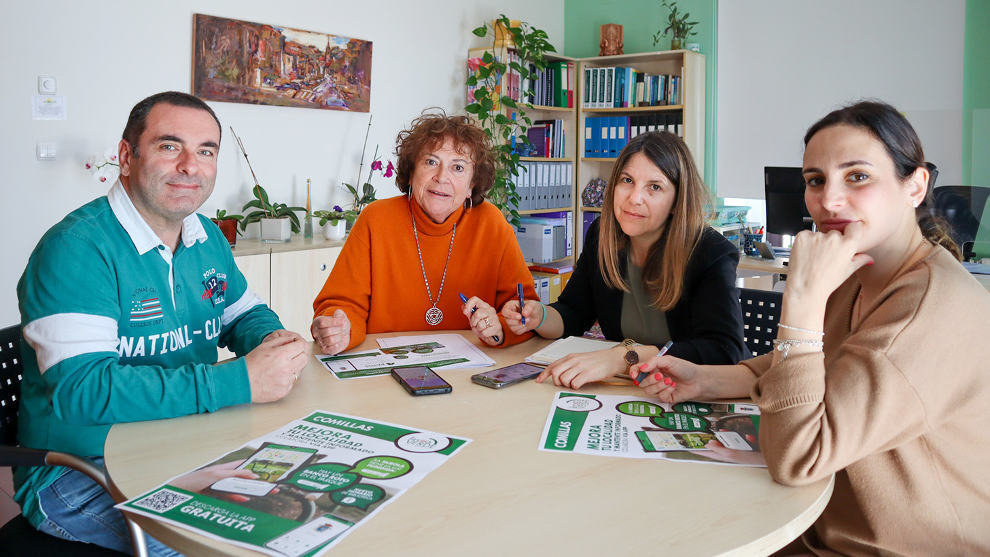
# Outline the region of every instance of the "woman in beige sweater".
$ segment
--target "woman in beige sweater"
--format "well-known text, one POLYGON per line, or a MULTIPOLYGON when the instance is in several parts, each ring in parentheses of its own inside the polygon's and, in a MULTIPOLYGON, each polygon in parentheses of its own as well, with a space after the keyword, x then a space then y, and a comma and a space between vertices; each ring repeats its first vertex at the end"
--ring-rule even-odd
MULTIPOLYGON (((990 426, 990 295, 957 261, 958 250, 932 221, 929 175, 918 136, 904 117, 888 104, 862 101, 829 114, 806 132, 803 168, 806 204, 819 230, 801 232, 795 239, 774 352, 733 366, 701 366, 666 356, 629 372, 656 371, 640 385, 650 394, 668 402, 752 395, 762 411, 760 442, 771 476, 787 485, 807 484, 835 474, 834 494, 823 514, 801 539, 807 549, 818 554, 990 554, 990 426)), ((732 452, 714 442, 710 454, 732 460, 732 452)))

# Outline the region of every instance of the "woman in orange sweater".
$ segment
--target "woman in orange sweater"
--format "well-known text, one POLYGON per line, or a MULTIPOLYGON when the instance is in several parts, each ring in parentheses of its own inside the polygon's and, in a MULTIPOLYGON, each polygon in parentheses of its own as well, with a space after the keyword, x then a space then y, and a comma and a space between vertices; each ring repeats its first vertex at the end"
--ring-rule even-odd
POLYGON ((507 328, 495 309, 517 295, 517 284, 523 284, 525 297, 536 297, 533 282, 512 229, 498 209, 483 199, 494 183, 495 171, 493 151, 486 134, 466 117, 430 113, 421 116, 397 136, 397 187, 407 195, 377 201, 368 206, 359 216, 328 279, 314 302, 315 317, 310 331, 325 354, 335 354, 360 344, 368 333, 399 331, 472 329, 481 340, 491 346, 511 345, 529 338, 530 334, 516 335, 507 328), (462 292, 469 299, 464 304, 459 296, 462 292))

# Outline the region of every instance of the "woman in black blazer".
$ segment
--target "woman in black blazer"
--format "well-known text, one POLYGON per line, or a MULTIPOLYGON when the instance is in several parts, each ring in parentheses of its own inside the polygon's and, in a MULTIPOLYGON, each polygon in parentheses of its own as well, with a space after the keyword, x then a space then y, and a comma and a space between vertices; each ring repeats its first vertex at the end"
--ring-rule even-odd
POLYGON ((653 358, 667 341, 673 341, 668 353, 696 363, 732 365, 745 357, 742 318, 735 282, 739 251, 721 235, 705 225, 704 215, 708 192, 683 141, 673 133, 644 133, 631 140, 619 155, 605 193, 602 215, 590 228, 572 277, 557 302, 546 306, 535 300, 526 300, 521 314, 518 300, 506 303, 501 310, 510 329, 519 334, 530 329, 547 338, 582 335, 597 319, 606 338, 623 342, 613 349, 566 356, 547 367, 537 381, 552 377, 556 385, 574 388, 626 372, 630 365, 653 358))

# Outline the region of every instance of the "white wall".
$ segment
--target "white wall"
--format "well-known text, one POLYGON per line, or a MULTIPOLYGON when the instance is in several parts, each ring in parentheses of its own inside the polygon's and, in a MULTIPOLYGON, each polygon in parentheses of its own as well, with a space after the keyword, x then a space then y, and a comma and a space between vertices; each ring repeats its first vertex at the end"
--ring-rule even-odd
POLYGON ((928 158, 940 168, 939 185, 961 182, 961 133, 965 0, 722 0, 718 12, 718 72, 717 171, 719 196, 763 198, 763 166, 801 166, 805 129, 828 112, 859 98, 878 97, 905 113, 921 137, 928 158))
MULTIPOLYGON (((146 95, 165 90, 190 91, 192 17, 195 12, 279 25, 373 41, 371 112, 374 116, 367 158, 377 145, 391 155, 396 134, 427 106, 440 106, 449 112, 463 109, 466 50, 477 43, 470 30, 502 13, 547 30, 558 52, 564 46, 563 0, 534 2, 526 0, 434 0, 414 2, 379 0, 352 2, 300 1, 287 2, 218 0, 209 2, 178 0, 161 4, 144 2, 56 0, 42 4, 27 2, 5 3, 0 35, 6 37, 3 64, 4 86, 0 92, 0 118, 3 140, 0 161, 6 175, 0 188, 0 205, 6 209, 0 223, 4 264, 0 270, 0 327, 19 322, 15 288, 31 250, 45 230, 78 206, 105 193, 107 188, 83 171, 83 160, 117 144, 130 108, 146 95), (67 96, 67 121, 32 121, 29 103, 41 74, 57 77, 59 94, 67 96), (40 141, 58 142, 58 161, 37 162, 35 144, 40 141)), ((344 203, 346 193, 338 184, 355 180, 369 114, 215 102, 211 104, 225 126, 215 193, 199 211, 211 216, 218 207, 237 212, 250 197, 251 176, 226 126, 233 125, 244 142, 259 179, 276 201, 305 205, 305 178, 312 178, 314 209, 344 203)), ((376 180, 380 198, 398 194, 393 181, 376 180)))

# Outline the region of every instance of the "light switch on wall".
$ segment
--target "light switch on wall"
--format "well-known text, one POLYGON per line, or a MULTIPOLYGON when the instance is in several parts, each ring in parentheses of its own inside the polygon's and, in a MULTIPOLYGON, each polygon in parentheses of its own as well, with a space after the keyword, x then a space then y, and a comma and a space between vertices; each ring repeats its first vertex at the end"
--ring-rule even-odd
POLYGON ((56 160, 57 146, 56 142, 39 142, 36 149, 37 155, 37 159, 40 161, 52 161, 56 160))
POLYGON ((38 93, 44 95, 51 95, 57 93, 57 82, 55 77, 51 76, 42 75, 38 77, 38 93))

